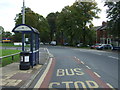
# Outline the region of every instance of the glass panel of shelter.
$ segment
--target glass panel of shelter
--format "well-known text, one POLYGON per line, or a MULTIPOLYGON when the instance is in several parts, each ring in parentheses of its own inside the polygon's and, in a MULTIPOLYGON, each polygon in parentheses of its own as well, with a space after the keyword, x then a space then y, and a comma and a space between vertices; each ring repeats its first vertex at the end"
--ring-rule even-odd
POLYGON ((25 51, 29 52, 30 50, 30 39, 31 41, 30 37, 31 39, 31 35, 32 34, 29 33, 25 34, 24 39, 25 37, 25 48, 24 46, 25 50, 25 51))

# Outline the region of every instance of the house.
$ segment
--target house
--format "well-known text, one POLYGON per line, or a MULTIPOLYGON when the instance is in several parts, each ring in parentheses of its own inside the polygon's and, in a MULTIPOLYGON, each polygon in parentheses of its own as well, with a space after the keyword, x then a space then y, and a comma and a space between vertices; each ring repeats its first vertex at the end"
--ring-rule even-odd
POLYGON ((106 22, 102 22, 102 25, 97 27, 96 30, 96 43, 105 44, 111 44, 112 42, 112 35, 109 35, 108 31, 107 33, 107 23, 106 22))

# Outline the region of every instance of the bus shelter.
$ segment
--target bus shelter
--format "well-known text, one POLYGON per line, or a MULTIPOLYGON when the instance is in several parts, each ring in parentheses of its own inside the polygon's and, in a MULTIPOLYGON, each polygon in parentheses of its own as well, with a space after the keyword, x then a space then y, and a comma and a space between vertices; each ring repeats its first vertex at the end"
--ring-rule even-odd
POLYGON ((12 31, 13 32, 17 33, 21 33, 22 35, 22 52, 20 54, 21 59, 20 62, 20 69, 23 70, 23 69, 25 70, 30 68, 31 65, 32 67, 39 63, 39 46, 40 42, 39 37, 39 31, 36 29, 28 25, 24 24, 20 24, 20 25, 15 26, 12 31))

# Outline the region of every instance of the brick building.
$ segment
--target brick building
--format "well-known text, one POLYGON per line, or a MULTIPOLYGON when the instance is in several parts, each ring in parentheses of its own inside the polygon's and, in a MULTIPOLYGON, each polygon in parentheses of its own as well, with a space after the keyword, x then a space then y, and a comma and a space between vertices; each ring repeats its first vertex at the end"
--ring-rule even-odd
POLYGON ((111 43, 112 35, 109 35, 106 29, 107 29, 107 23, 106 22, 102 22, 102 26, 98 26, 96 30, 96 43, 107 44, 111 44, 112 42, 111 43))

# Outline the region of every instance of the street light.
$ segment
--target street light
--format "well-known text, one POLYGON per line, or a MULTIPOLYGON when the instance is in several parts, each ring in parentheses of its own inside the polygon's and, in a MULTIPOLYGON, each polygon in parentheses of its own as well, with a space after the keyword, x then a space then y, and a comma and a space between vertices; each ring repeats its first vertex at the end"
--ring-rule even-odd
MULTIPOLYGON (((23 4, 22 11, 22 24, 25 24, 25 1, 23 0, 23 4)), ((22 37, 23 41, 22 39, 22 49, 24 52, 24 47, 25 39, 24 41, 25 35, 23 32, 22 34, 23 39, 22 37)))
POLYGON ((25 1, 23 0, 23 4, 22 11, 22 24, 25 24, 25 1))

